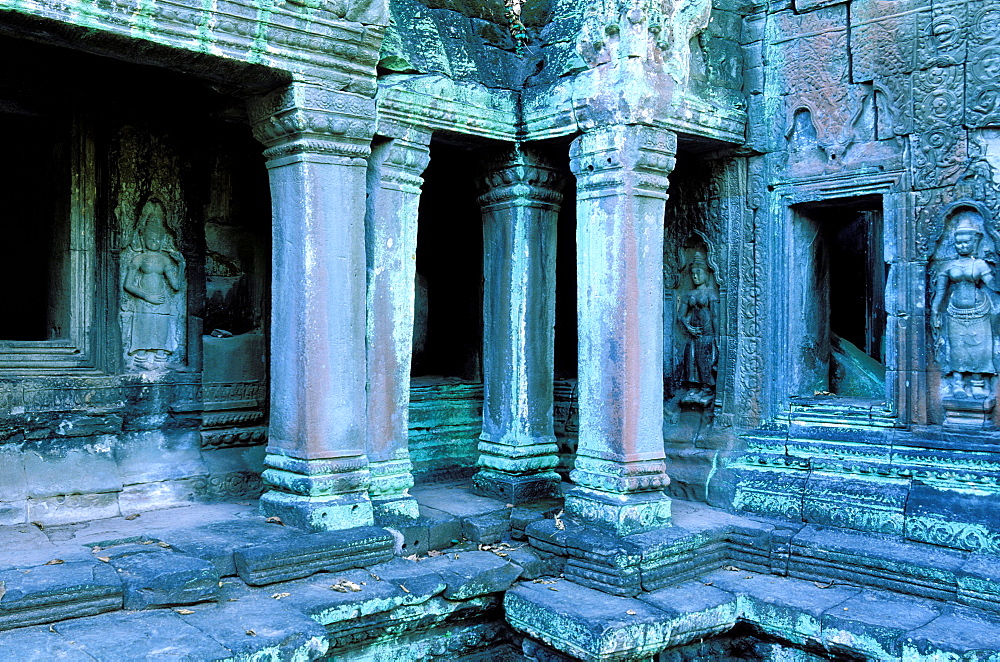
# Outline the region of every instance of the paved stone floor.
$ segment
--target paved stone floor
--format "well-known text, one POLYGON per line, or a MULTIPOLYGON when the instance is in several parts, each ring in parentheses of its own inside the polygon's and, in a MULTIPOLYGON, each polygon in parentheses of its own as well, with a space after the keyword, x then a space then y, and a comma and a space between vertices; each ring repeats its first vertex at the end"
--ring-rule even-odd
POLYGON ((263 518, 253 502, 193 505, 78 524, 47 527, 24 525, 0 528, 0 659, 23 660, 456 660, 645 660, 658 653, 663 660, 739 660, 718 643, 743 629, 789 648, 753 659, 1000 660, 1000 582, 993 579, 997 560, 847 531, 733 515, 698 503, 676 501, 671 529, 615 541, 558 519, 558 500, 520 508, 471 494, 463 484, 436 484, 414 488, 423 515, 415 525, 389 530, 371 526, 338 532, 307 533, 263 518), (602 555, 618 564, 637 563, 636 583, 613 583, 602 555), (587 542, 584 557, 573 557, 580 540, 587 542))

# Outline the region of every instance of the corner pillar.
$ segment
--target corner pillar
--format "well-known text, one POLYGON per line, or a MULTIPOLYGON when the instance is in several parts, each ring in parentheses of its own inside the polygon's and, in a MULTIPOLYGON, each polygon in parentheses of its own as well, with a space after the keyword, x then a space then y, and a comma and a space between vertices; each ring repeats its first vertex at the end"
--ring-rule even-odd
POLYGON ((577 521, 628 535, 671 525, 671 502, 663 489, 670 483, 666 474, 663 435, 663 368, 662 361, 663 259, 664 215, 669 175, 675 163, 676 134, 647 126, 630 125, 601 128, 575 139, 570 150, 571 168, 577 178, 577 236, 579 367, 579 439, 575 468, 570 476, 576 487, 567 494, 566 512, 577 521))
POLYGON ((483 178, 485 192, 479 197, 484 219, 484 339, 483 351, 484 385, 483 427, 479 445, 479 470, 473 479, 474 491, 516 504, 555 495, 559 492, 560 477, 554 470, 558 463, 558 451, 553 428, 553 376, 556 231, 562 181, 557 170, 531 150, 517 146, 492 165, 483 178))
POLYGON ((368 495, 369 473, 365 447, 366 407, 365 300, 365 177, 374 121, 374 100, 300 83, 294 83, 251 102, 249 109, 255 137, 264 144, 272 196, 272 288, 270 373, 271 387, 269 439, 263 476, 266 491, 260 502, 263 514, 280 517, 285 523, 313 530, 333 530, 373 524, 372 506, 368 495))
POLYGON ((409 411, 418 212, 423 173, 429 162, 430 133, 407 127, 390 129, 395 138, 375 145, 369 162, 368 177, 369 196, 366 218, 367 281, 367 322, 368 420, 366 449, 370 461, 371 483, 369 490, 376 520, 385 523, 414 520, 419 516, 417 501, 408 493, 413 484, 412 469, 408 449, 408 415, 409 411))

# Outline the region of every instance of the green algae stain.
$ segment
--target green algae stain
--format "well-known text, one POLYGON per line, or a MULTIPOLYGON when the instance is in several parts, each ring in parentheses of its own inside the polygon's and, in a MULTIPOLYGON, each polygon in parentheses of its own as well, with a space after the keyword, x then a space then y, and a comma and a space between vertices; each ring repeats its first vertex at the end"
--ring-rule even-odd
POLYGON ((253 38, 251 42, 250 52, 247 61, 256 64, 267 63, 268 58, 267 53, 268 48, 267 27, 271 19, 273 4, 273 0, 260 0, 258 4, 255 29, 253 38))

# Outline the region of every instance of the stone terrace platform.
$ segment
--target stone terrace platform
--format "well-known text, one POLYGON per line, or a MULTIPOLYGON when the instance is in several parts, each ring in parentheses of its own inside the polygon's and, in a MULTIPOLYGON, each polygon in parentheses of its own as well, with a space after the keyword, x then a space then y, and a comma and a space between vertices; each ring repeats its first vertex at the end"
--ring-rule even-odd
POLYGON ((742 631, 780 643, 803 660, 830 657, 888 660, 1000 660, 1000 560, 841 530, 731 515, 700 504, 675 501, 675 527, 620 539, 562 520, 558 501, 517 508, 472 494, 462 485, 418 486, 422 517, 415 525, 397 529, 365 527, 338 532, 308 533, 263 519, 253 503, 199 505, 73 525, 46 527, 24 525, 0 529, 0 640, 6 660, 117 660, 162 659, 217 660, 535 659, 640 660, 721 659, 712 641, 742 631))

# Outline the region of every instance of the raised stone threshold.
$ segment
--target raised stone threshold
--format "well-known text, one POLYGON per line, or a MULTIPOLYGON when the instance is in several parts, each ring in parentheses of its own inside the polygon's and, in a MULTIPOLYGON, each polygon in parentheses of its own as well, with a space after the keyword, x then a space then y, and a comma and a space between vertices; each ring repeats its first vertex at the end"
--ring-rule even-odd
POLYGON ((693 580, 630 598, 614 596, 565 580, 522 582, 505 594, 504 604, 507 620, 517 630, 568 657, 597 662, 650 659, 668 649, 688 645, 730 632, 742 625, 800 650, 809 650, 838 659, 930 661, 1000 659, 1000 620, 978 610, 854 586, 822 583, 750 572, 734 568, 707 573, 693 580))

